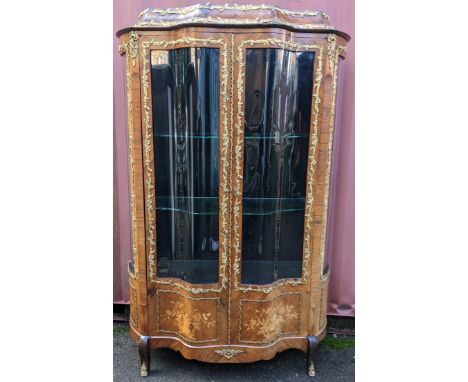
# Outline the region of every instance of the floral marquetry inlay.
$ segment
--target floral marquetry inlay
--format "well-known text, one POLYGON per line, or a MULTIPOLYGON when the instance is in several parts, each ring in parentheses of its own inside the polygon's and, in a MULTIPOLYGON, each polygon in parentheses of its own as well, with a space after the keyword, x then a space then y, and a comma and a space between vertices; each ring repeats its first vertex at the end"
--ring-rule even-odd
POLYGON ((178 301, 171 301, 171 308, 165 311, 162 315, 162 322, 173 321, 177 324, 181 333, 186 337, 191 339, 195 339, 199 337, 200 331, 215 327, 214 317, 211 317, 211 313, 202 313, 197 309, 189 310, 185 309, 185 304, 178 301))
POLYGON ((275 340, 284 334, 297 334, 300 328, 301 302, 300 294, 295 293, 285 293, 271 300, 241 300, 241 313, 239 333, 241 342, 254 343, 267 343, 275 340))
POLYGON ((216 297, 203 297, 197 298, 186 296, 176 291, 157 290, 157 328, 158 332, 176 335, 186 341, 196 343, 214 342, 219 340, 220 332, 219 319, 220 321, 220 299, 216 297))
POLYGON ((244 325, 247 330, 254 331, 258 335, 266 339, 275 337, 281 333, 282 324, 298 318, 298 314, 293 305, 276 305, 276 304, 263 310, 255 310, 256 315, 252 318, 244 325))

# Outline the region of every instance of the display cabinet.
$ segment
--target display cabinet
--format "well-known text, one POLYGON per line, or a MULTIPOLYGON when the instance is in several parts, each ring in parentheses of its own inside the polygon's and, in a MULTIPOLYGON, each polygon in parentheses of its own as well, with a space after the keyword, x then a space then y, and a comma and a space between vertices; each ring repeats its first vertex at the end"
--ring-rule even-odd
POLYGON ((314 376, 314 357, 318 342, 325 336, 328 270, 325 258, 328 200, 338 75, 341 59, 345 57, 348 35, 333 29, 325 13, 309 11, 299 12, 263 5, 205 5, 174 9, 148 9, 142 12, 136 25, 119 31, 120 53, 125 54, 130 184, 132 259, 129 265, 130 301, 130 333, 139 346, 141 375, 149 374, 149 349, 167 347, 178 351, 186 358, 209 362, 240 363, 271 359, 277 353, 289 348, 297 348, 307 352, 307 371, 314 376))

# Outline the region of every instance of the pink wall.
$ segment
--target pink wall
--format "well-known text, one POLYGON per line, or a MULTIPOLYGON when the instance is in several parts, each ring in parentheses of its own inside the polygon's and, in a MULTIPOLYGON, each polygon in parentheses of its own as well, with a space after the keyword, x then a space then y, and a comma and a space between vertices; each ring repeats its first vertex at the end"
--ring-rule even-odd
MULTIPOLYGON (((294 10, 303 10, 308 9, 321 10, 328 14, 334 27, 353 36, 348 45, 347 57, 342 68, 343 80, 340 88, 342 103, 337 118, 339 127, 333 159, 334 173, 331 180, 329 233, 330 239, 328 245, 331 272, 328 313, 343 316, 355 316, 354 271, 354 0, 323 0, 311 1, 301 0, 275 1, 235 0, 230 3, 245 4, 271 4, 294 10)), ((127 264, 130 258, 130 217, 128 184, 126 116, 124 64, 124 59, 117 54, 118 39, 114 36, 117 30, 135 24, 139 13, 146 8, 153 7, 162 8, 183 6, 197 4, 195 0, 114 0, 114 28, 113 32, 114 72, 114 283, 113 287, 115 303, 128 302, 129 296, 127 281, 127 264)), ((212 0, 211 4, 226 4, 227 0, 212 0)))

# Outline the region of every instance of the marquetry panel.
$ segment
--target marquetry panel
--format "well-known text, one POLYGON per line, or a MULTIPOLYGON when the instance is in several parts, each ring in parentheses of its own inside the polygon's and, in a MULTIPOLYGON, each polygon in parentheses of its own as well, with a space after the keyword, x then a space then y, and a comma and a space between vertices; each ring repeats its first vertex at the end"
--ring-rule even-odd
POLYGON ((239 342, 247 343, 264 344, 270 343, 285 335, 296 335, 300 332, 301 325, 300 321, 301 317, 301 293, 285 293, 271 299, 240 299, 239 330, 239 342))
POLYGON ((198 343, 219 341, 220 332, 220 298, 216 297, 188 297, 176 291, 158 290, 157 295, 157 331, 160 333, 173 334, 189 342, 198 343))

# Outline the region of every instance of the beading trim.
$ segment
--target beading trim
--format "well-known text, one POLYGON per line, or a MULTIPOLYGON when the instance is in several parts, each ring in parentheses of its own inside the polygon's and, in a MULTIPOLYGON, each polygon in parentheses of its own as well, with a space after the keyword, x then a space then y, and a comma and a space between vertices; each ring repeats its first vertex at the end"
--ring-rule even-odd
POLYGON ((320 87, 322 79, 322 65, 323 47, 318 45, 306 45, 270 38, 258 40, 246 40, 241 42, 238 47, 238 60, 239 69, 237 85, 238 97, 237 103, 238 107, 237 113, 238 117, 236 127, 236 140, 234 144, 235 162, 235 178, 233 189, 235 202, 233 207, 234 219, 233 239, 234 255, 234 289, 244 292, 257 291, 268 293, 283 285, 289 285, 294 286, 306 284, 309 274, 309 259, 311 255, 311 238, 313 222, 313 180, 316 162, 316 149, 318 141, 318 122, 320 99, 320 87), (253 285, 243 286, 239 282, 241 251, 240 226, 242 215, 243 170, 240 163, 243 158, 243 121, 244 113, 242 96, 244 92, 245 63, 243 61, 243 52, 246 45, 250 46, 259 45, 265 47, 276 46, 282 49, 297 51, 314 51, 317 64, 314 73, 312 122, 313 130, 310 139, 309 145, 307 179, 307 189, 304 222, 305 227, 304 234, 303 263, 303 273, 301 279, 281 279, 267 286, 257 286, 253 285))
POLYGON ((228 201, 229 189, 229 160, 228 156, 230 144, 230 135, 228 131, 228 122, 227 105, 230 98, 227 93, 228 66, 227 53, 227 43, 222 39, 185 37, 177 40, 155 40, 143 41, 141 54, 143 66, 142 73, 144 121, 145 131, 144 147, 147 195, 146 199, 148 222, 148 257, 150 282, 154 284, 174 286, 195 294, 206 292, 220 292, 224 290, 227 283, 226 270, 229 242, 228 201), (221 263, 220 267, 221 287, 215 288, 191 287, 181 280, 177 281, 173 279, 164 280, 155 278, 156 236, 155 217, 153 201, 154 197, 154 183, 152 175, 153 169, 151 165, 152 139, 151 111, 149 89, 149 80, 150 48, 155 47, 164 49, 188 46, 214 46, 221 47, 221 54, 223 58, 221 73, 221 108, 224 114, 220 158, 221 169, 220 186, 224 192, 220 194, 221 249, 220 251, 221 263))
POLYGON ((177 291, 167 290, 162 290, 158 289, 156 294, 157 294, 156 310, 157 320, 157 331, 163 333, 175 334, 182 339, 188 342, 193 343, 202 343, 215 342, 219 341, 220 335, 220 307, 221 297, 208 297, 198 298, 186 296, 181 293, 177 291), (190 301, 216 301, 217 308, 216 311, 217 316, 216 319, 216 328, 217 338, 208 340, 196 340, 190 339, 184 336, 181 332, 177 331, 173 331, 161 330, 159 325, 160 323, 160 308, 159 304, 160 300, 160 293, 173 293, 181 296, 186 299, 190 301))
POLYGON ((302 302, 302 296, 301 292, 287 292, 278 295, 270 299, 241 299, 239 302, 239 322, 239 326, 238 339, 239 343, 266 344, 270 344, 276 341, 280 338, 285 335, 297 335, 301 329, 302 302), (267 341, 255 341, 243 340, 241 339, 242 327, 242 302, 254 302, 267 303, 272 302, 280 297, 294 295, 298 296, 298 308, 297 312, 298 316, 297 326, 298 330, 294 332, 285 332, 281 331, 277 336, 267 341))
POLYGON ((345 52, 347 47, 339 45, 336 49, 333 50, 334 55, 333 62, 333 69, 332 99, 331 103, 329 121, 329 133, 328 146, 327 165, 325 181, 325 187, 324 204, 322 216, 322 228, 320 248, 320 271, 321 279, 323 279, 326 240, 328 219, 329 188, 331 171, 333 145, 336 107, 337 81, 339 68, 338 61, 340 52, 345 52))

